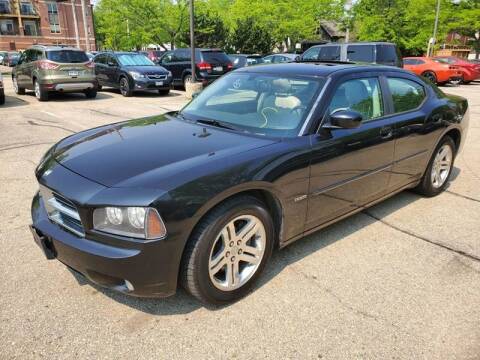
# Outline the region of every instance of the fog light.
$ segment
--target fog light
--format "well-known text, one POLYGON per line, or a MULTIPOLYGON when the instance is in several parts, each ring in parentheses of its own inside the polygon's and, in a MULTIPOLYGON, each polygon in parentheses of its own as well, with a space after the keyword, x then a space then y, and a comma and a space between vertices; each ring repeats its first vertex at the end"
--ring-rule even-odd
POLYGON ((129 291, 134 291, 134 287, 128 280, 124 280, 125 284, 125 285, 129 291))

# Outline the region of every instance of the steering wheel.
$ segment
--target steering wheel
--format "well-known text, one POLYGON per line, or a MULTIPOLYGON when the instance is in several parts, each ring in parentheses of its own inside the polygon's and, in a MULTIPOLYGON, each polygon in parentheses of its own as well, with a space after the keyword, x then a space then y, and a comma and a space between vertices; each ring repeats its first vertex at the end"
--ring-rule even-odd
POLYGON ((303 111, 305 111, 307 107, 304 105, 300 105, 296 106, 290 110, 290 114, 291 113, 297 112, 297 115, 301 115, 303 111))

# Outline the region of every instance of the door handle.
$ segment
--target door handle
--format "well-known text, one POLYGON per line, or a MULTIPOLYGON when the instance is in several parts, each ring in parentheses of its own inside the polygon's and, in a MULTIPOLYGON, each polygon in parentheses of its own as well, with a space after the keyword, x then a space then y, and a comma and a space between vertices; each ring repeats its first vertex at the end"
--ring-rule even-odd
POLYGON ((380 131, 380 135, 382 139, 389 139, 393 137, 393 131, 392 127, 382 127, 380 131))

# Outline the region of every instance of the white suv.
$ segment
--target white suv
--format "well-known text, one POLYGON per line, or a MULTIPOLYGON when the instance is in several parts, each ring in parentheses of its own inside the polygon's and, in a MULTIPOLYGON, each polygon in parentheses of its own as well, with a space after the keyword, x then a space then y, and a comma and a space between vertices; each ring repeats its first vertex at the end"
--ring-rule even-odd
POLYGON ((4 88, 3 77, 1 73, 0 74, 0 105, 4 104, 5 102, 4 88))

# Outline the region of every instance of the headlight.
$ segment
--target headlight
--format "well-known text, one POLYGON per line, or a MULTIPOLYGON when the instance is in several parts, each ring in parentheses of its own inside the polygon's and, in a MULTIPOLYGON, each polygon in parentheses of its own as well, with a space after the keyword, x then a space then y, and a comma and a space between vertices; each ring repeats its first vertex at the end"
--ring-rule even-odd
POLYGON ((94 229, 104 232, 114 234, 130 237, 146 239, 155 239, 164 237, 166 234, 166 228, 161 218, 156 209, 152 208, 138 207, 107 207, 103 208, 94 209, 93 218, 94 229))
POLYGON ((172 77, 173 76, 171 71, 168 71, 168 77, 172 77))
POLYGON ((145 75, 142 74, 138 72, 134 71, 129 71, 129 73, 135 81, 136 80, 141 79, 141 78, 145 78, 145 75))

